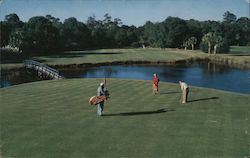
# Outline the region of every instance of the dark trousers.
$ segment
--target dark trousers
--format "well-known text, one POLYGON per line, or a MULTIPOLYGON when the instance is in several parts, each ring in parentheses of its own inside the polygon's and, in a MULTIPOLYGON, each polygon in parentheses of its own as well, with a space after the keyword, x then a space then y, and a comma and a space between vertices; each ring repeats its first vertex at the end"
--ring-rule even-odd
POLYGON ((183 92, 183 98, 182 102, 186 103, 188 99, 189 88, 186 88, 183 92))
POLYGON ((104 106, 104 102, 105 101, 101 102, 98 104, 97 105, 97 115, 100 116, 103 114, 104 106))

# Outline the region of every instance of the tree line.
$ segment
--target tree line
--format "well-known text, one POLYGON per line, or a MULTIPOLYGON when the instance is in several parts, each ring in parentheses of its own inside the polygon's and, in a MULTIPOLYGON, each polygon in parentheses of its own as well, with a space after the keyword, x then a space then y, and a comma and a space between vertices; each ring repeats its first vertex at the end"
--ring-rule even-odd
POLYGON ((103 19, 99 20, 94 16, 90 16, 85 23, 77 20, 75 17, 71 17, 61 22, 59 18, 54 17, 51 15, 31 17, 28 22, 24 22, 19 19, 18 15, 14 13, 6 15, 4 21, 1 21, 1 47, 14 47, 23 52, 32 52, 33 54, 37 54, 45 52, 59 52, 65 50, 80 50, 104 48, 145 47, 170 48, 199 49, 209 53, 216 52, 227 53, 230 45, 239 45, 241 46, 250 45, 250 20, 246 17, 237 18, 233 13, 228 11, 223 14, 223 21, 200 21, 192 19, 186 20, 176 17, 167 17, 164 21, 155 23, 148 21, 142 26, 138 27, 124 25, 121 19, 115 18, 113 19, 109 14, 105 14, 103 19))

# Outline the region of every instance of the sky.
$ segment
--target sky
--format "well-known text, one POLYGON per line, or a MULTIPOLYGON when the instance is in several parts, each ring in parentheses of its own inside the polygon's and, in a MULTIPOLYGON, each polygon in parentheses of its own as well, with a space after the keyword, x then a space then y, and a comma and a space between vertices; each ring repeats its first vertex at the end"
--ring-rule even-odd
POLYGON ((6 14, 16 13, 19 17, 21 21, 27 22, 32 16, 44 16, 48 14, 60 19, 61 22, 70 17, 76 17, 77 20, 85 23, 89 17, 94 15, 97 20, 102 20, 107 12, 113 19, 118 18, 122 20, 123 24, 128 25, 143 26, 146 21, 157 22, 162 22, 169 16, 178 17, 186 20, 193 19, 201 21, 209 20, 222 21, 223 19, 223 14, 227 11, 229 11, 237 16, 237 18, 242 17, 249 17, 250 11, 250 0, 0 0, 0 21, 4 20, 6 14))

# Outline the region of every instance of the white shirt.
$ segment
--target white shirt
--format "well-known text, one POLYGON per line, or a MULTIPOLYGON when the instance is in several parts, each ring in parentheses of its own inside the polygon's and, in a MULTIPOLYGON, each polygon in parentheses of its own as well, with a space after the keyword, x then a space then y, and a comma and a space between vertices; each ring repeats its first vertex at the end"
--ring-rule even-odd
POLYGON ((184 90, 188 88, 188 86, 185 82, 181 82, 180 85, 181 85, 181 89, 184 90))

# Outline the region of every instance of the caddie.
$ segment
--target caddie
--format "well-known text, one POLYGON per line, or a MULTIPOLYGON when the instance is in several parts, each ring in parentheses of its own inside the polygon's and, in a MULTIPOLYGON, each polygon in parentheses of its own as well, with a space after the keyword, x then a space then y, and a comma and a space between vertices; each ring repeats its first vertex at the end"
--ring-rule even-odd
MULTIPOLYGON (((97 96, 105 96, 105 87, 103 82, 101 82, 97 90, 97 96)), ((102 116, 103 115, 104 105, 104 101, 103 101, 97 104, 97 114, 98 116, 102 116)))

